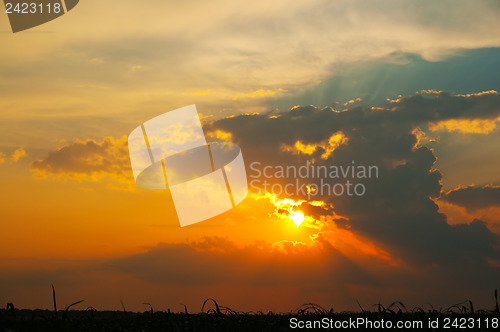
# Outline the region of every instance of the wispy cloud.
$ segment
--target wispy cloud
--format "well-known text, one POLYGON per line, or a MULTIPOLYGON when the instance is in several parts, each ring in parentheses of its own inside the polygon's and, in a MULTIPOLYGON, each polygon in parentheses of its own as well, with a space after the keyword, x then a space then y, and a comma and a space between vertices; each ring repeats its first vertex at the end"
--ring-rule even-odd
POLYGON ((15 150, 14 150, 9 158, 6 153, 0 152, 0 164, 5 163, 9 161, 11 165, 16 163, 21 159, 27 157, 27 153, 23 147, 20 147, 15 150))
POLYGON ((26 157, 27 155, 26 151, 21 147, 21 148, 16 149, 13 153, 11 157, 11 162, 15 163, 19 161, 22 158, 26 157))
POLYGON ((106 137, 100 142, 92 140, 78 141, 60 148, 48 154, 47 158, 36 160, 31 163, 31 169, 37 177, 45 177, 48 175, 78 179, 86 178, 91 179, 98 179, 103 176, 109 175, 124 178, 131 173, 126 137, 118 139, 111 137, 106 137))
POLYGON ((261 89, 248 93, 239 93, 234 96, 233 95, 233 100, 237 100, 238 99, 247 97, 248 98, 254 98, 259 97, 272 96, 278 93, 286 92, 287 90, 279 88, 275 91, 271 90, 265 90, 261 89))

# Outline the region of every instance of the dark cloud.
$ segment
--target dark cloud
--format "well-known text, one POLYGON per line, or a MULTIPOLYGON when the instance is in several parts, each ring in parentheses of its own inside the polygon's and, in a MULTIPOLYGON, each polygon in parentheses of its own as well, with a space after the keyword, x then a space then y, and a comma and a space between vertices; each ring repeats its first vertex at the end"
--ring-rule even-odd
MULTIPOLYGON (((440 196, 442 174, 433 168, 436 158, 431 150, 424 146, 418 147, 414 129, 432 123, 454 119, 496 119, 500 114, 500 96, 495 92, 461 95, 430 91, 389 102, 385 108, 379 110, 361 105, 339 113, 328 107, 321 109, 311 106, 297 107, 288 112, 256 115, 243 115, 214 122, 208 128, 231 132, 235 142, 241 146, 247 166, 255 160, 265 165, 288 165, 303 166, 307 160, 315 159, 315 165, 351 165, 353 160, 358 165, 375 165, 379 167, 379 178, 365 179, 351 179, 363 183, 367 189, 366 194, 360 197, 352 196, 318 195, 311 198, 322 200, 334 206, 335 213, 347 217, 348 221, 337 221, 341 225, 378 242, 385 248, 401 257, 424 264, 440 263, 481 262, 485 267, 489 258, 499 259, 499 251, 495 248, 498 238, 479 220, 467 225, 453 226, 447 223, 446 215, 440 213, 434 200, 440 196), (316 144, 327 139, 336 132, 343 132, 349 141, 345 144, 340 145, 326 161, 320 158, 323 151, 321 147, 310 155, 290 153, 282 148, 283 144, 293 146, 297 140, 304 144, 316 144)), ((270 179, 275 182, 284 183, 295 179, 270 179)), ((334 184, 339 179, 326 179, 329 183, 334 184)), ((306 199, 300 193, 293 198, 306 199)), ((247 168, 250 175, 252 170, 247 168)))
POLYGON ((470 186, 465 188, 458 188, 450 191, 442 195, 441 199, 452 204, 463 207, 472 212, 481 209, 492 207, 500 207, 500 187, 494 186, 488 186, 480 187, 470 186))

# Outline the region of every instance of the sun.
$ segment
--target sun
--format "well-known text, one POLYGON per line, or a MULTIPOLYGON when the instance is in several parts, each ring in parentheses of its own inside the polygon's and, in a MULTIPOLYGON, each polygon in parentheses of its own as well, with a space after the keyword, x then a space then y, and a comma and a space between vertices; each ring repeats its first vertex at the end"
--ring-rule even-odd
POLYGON ((290 219, 295 223, 297 228, 301 225, 305 218, 303 213, 299 211, 294 211, 290 213, 289 218, 290 219))
MULTIPOLYGON (((303 200, 295 200, 287 198, 287 199, 278 200, 276 195, 274 195, 267 193, 261 197, 268 197, 276 209, 273 214, 279 218, 285 220, 291 220, 295 224, 297 228, 305 221, 306 217, 302 211, 292 211, 307 201, 303 200)), ((315 206, 321 206, 325 203, 317 201, 310 201, 308 204, 315 206)))

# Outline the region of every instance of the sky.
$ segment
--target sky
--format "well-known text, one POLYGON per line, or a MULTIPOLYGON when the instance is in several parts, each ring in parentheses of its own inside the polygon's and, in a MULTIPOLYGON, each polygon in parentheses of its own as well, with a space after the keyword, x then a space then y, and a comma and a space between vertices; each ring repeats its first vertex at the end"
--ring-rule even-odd
POLYGON ((151 303, 155 309, 198 312, 207 297, 238 311, 289 311, 310 302, 339 311, 401 301, 408 307, 446 307, 470 299, 477 308, 492 309, 494 288, 500 288, 500 154, 500 4, 496 1, 269 1, 149 1, 147 6, 131 0, 85 0, 59 18, 29 30, 12 33, 6 13, 0 15, 0 303, 12 302, 20 308, 51 308, 51 284, 55 287, 62 306, 84 299, 79 308, 121 310, 121 301, 129 311, 150 310, 143 302, 151 303), (163 113, 195 103, 207 138, 230 140, 241 148, 250 188, 248 197, 234 208, 211 219, 181 228, 168 190, 144 190, 135 184, 130 164, 127 137, 140 124, 163 113), (312 164, 318 167, 377 167, 377 175, 350 174, 346 177, 300 178, 275 173, 281 167, 302 167, 312 164), (320 191, 321 184, 332 187, 348 180, 366 190, 361 195, 320 191), (299 183, 310 185, 309 190, 286 193, 274 189, 299 183))

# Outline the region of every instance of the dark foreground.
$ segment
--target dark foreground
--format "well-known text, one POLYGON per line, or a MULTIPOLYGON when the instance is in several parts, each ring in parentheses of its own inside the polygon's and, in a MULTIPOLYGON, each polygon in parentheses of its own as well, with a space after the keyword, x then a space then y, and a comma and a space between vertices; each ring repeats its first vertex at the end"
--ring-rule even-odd
POLYGON ((435 331, 463 330, 467 331, 500 331, 499 313, 495 311, 480 311, 476 312, 457 310, 438 311, 434 310, 424 311, 420 309, 412 312, 404 311, 400 308, 379 310, 375 312, 343 313, 326 312, 312 305, 292 313, 241 313, 225 310, 210 310, 206 313, 190 314, 147 311, 143 313, 138 313, 119 311, 97 311, 92 308, 82 311, 59 311, 39 310, 20 310, 11 308, 0 310, 0 332, 27 331, 31 332, 40 331, 68 331, 72 332, 85 331, 221 331, 250 331, 254 332, 265 331, 289 331, 304 330, 311 326, 323 330, 388 330, 399 331, 412 330, 435 331))

